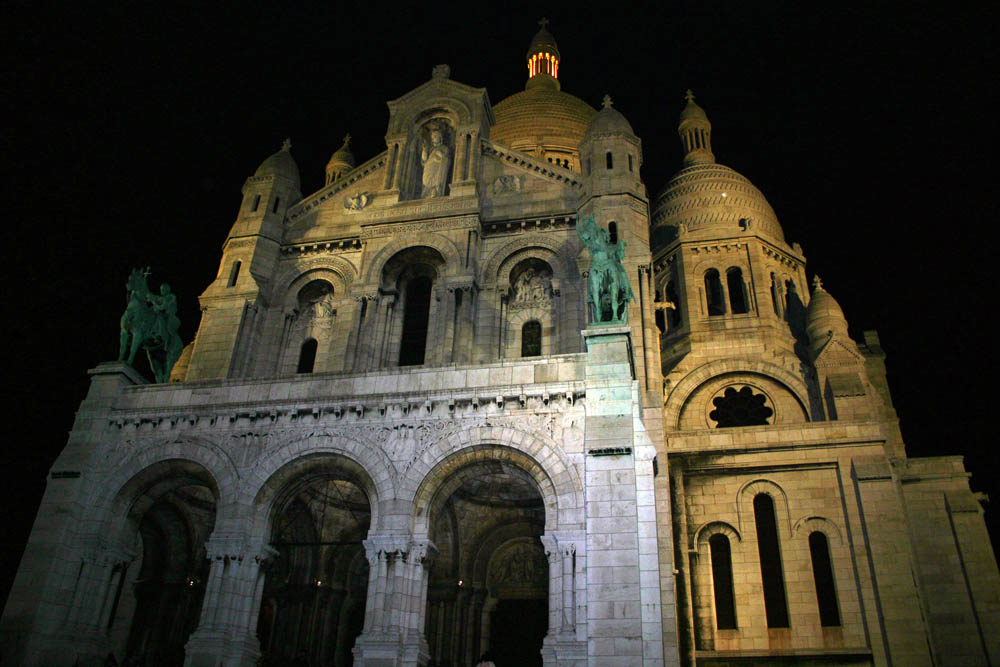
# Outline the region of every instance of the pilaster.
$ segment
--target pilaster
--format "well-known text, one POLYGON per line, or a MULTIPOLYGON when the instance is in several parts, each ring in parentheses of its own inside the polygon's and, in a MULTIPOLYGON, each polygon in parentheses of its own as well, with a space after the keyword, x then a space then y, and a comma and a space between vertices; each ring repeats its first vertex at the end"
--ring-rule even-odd
POLYGON ((586 365, 587 409, 585 445, 586 505, 587 613, 588 658, 592 664, 662 666, 663 649, 657 533, 652 464, 655 451, 641 423, 639 392, 631 344, 631 326, 592 326, 584 332, 588 355, 586 365))

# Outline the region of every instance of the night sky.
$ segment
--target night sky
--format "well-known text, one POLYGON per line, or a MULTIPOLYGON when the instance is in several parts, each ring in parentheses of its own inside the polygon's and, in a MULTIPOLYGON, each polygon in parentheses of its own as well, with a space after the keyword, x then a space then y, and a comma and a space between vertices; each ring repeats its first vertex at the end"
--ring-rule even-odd
POLYGON ((132 266, 151 266, 151 286, 167 280, 179 296, 184 343, 191 341, 199 318, 197 296, 216 276, 222 243, 237 213, 243 181, 290 135, 306 195, 323 185, 323 167, 349 131, 358 164, 385 149, 386 103, 427 81, 434 65, 447 62, 456 81, 488 89, 493 104, 524 88, 526 49, 544 13, 560 46, 562 88, 596 107, 607 92, 644 142, 643 177, 652 199, 681 164, 676 127, 685 89, 691 87, 712 121, 714 155, 759 186, 776 211, 788 241, 802 244, 810 270, 841 304, 857 341, 864 329, 877 329, 887 354, 890 383, 910 456, 963 454, 975 489, 996 497, 986 510, 996 544, 1000 531, 1000 465, 992 411, 998 348, 988 321, 998 304, 993 191, 996 48, 989 39, 995 18, 964 3, 715 2, 603 4, 604 8, 497 2, 464 6, 318 3, 291 8, 252 3, 76 4, 6 3, 0 20, 3 48, 4 166, 7 383, 4 387, 7 437, 0 449, 6 548, 0 552, 0 600, 4 600, 51 467, 88 385, 86 370, 117 356, 119 320, 125 304, 124 283, 132 266))

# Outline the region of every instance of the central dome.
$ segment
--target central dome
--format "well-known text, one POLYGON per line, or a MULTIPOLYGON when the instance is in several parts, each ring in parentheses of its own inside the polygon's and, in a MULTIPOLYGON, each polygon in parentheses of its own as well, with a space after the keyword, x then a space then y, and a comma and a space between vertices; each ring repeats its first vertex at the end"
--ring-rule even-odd
POLYGON ((545 27, 543 18, 541 29, 532 41, 527 58, 529 77, 524 90, 507 97, 494 107, 495 124, 490 131, 490 138, 496 142, 580 172, 579 145, 596 113, 595 109, 579 98, 561 91, 559 81, 559 51, 554 39, 545 27))
POLYGON ((554 85, 531 85, 526 90, 510 96, 498 103, 494 109, 496 123, 490 130, 491 139, 508 147, 542 157, 572 157, 571 165, 579 165, 579 146, 596 111, 584 101, 560 90, 554 85))

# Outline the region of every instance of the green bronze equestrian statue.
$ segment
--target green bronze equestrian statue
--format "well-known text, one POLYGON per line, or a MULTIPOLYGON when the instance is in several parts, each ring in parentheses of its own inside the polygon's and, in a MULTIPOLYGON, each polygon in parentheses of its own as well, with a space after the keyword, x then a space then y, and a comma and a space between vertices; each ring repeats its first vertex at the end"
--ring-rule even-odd
POLYGON ((625 253, 625 241, 611 242, 608 230, 598 227, 593 217, 580 217, 577 227, 578 236, 591 253, 591 262, 588 279, 588 297, 593 307, 594 324, 623 324, 627 322, 627 308, 634 295, 623 264, 625 253))
POLYGON ((172 293, 168 284, 162 283, 159 296, 150 292, 147 286, 148 268, 144 270, 133 269, 126 284, 127 296, 127 308, 121 319, 120 348, 119 360, 134 366, 134 360, 140 347, 146 350, 149 363, 157 383, 169 383, 170 373, 184 346, 178 332, 180 324, 177 314, 176 296, 172 293))

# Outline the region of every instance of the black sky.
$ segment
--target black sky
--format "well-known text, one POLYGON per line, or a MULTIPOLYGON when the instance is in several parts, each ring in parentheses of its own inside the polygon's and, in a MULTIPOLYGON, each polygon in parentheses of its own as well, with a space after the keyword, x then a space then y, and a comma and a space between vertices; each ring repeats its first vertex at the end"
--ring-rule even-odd
MULTIPOLYGON (((169 281, 181 300, 182 333, 189 342, 199 319, 197 296, 216 275, 222 243, 238 209, 242 182, 290 135, 306 194, 322 185, 324 164, 348 131, 359 163, 385 149, 386 103, 426 81, 434 64, 449 63, 454 80, 488 89, 493 104, 524 88, 526 48, 543 13, 561 48, 561 86, 596 107, 607 92, 644 141, 643 177, 652 198, 681 165, 676 126, 685 88, 691 87, 712 121, 716 159, 749 177, 770 199, 789 241, 802 243, 809 266, 843 307, 856 339, 864 329, 877 328, 887 352, 890 382, 910 456, 963 454, 975 489, 1000 497, 1000 467, 993 417, 998 348, 993 338, 998 279, 993 216, 996 49, 991 40, 995 16, 983 4, 755 2, 711 2, 574 4, 480 3, 470 6, 309 3, 278 7, 260 3, 6 4, 2 12, 4 131, 6 230, 4 271, 8 380, 4 387, 8 435, 0 449, 6 528, 0 566, 0 599, 4 599, 48 474, 88 385, 86 370, 117 355, 118 323, 124 304, 124 282, 132 266, 151 265, 153 283, 169 281)), ((1000 511, 988 505, 987 516, 997 542, 1000 511)))

